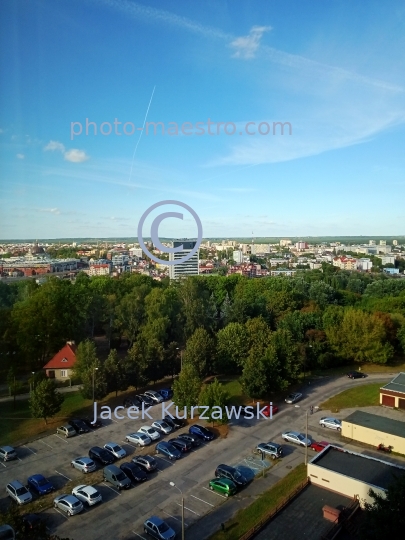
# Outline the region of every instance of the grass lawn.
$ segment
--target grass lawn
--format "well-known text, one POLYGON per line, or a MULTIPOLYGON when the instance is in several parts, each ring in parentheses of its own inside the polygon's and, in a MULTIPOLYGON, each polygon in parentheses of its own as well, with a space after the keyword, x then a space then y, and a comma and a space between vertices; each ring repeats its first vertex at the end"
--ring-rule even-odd
POLYGON ((267 491, 261 495, 248 507, 239 511, 232 519, 225 523, 225 531, 218 531, 211 536, 209 540, 237 540, 261 520, 271 509, 276 507, 290 493, 302 482, 304 481, 307 475, 306 466, 302 464, 294 469, 285 477, 267 491))
POLYGON ((346 390, 329 399, 320 405, 321 409, 325 409, 334 412, 339 412, 340 409, 348 408, 372 406, 379 405, 379 390, 383 383, 372 383, 367 385, 357 386, 346 390))

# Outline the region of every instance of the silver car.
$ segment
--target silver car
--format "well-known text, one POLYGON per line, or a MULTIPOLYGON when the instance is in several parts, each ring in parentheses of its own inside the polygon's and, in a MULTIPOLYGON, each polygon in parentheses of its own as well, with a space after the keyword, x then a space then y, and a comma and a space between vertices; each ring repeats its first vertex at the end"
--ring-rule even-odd
POLYGON ((84 485, 80 485, 75 487, 72 491, 72 495, 73 495, 82 502, 88 505, 88 506, 92 506, 102 501, 102 496, 99 491, 98 491, 92 486, 84 485))
POLYGON ((75 429, 71 426, 69 425, 65 425, 57 428, 56 431, 57 434, 61 434, 65 436, 66 438, 71 437, 77 435, 77 433, 75 429))
POLYGON ((144 393, 144 395, 145 395, 152 399, 155 403, 159 403, 163 402, 163 397, 157 392, 153 390, 149 390, 144 393))
POLYGON ((153 441, 160 439, 160 434, 157 430, 150 426, 142 426, 139 430, 140 433, 144 433, 146 435, 153 441))
POLYGON ((290 431, 282 433, 282 438, 286 441, 303 446, 310 446, 312 442, 301 433, 292 431, 290 431))
POLYGON ((331 417, 324 417, 320 419, 319 423, 322 427, 326 427, 330 429, 335 429, 333 430, 341 431, 342 425, 341 426, 341 421, 335 418, 331 417))
POLYGON ((14 448, 10 446, 4 446, 0 447, 0 457, 3 461, 7 461, 15 459, 17 459, 17 454, 14 448))
POLYGON ((118 459, 120 459, 126 456, 127 454, 125 450, 120 446, 117 443, 111 442, 104 444, 104 449, 106 449, 118 459))
POLYGON ((126 435, 125 439, 127 442, 131 442, 137 445, 138 446, 145 446, 151 444, 151 439, 146 435, 143 433, 138 432, 126 435))
POLYGON ((298 393, 293 393, 289 394, 285 400, 285 402, 289 404, 293 404, 300 400, 303 396, 302 393, 300 393, 296 392, 298 393))
POLYGON ((32 495, 28 489, 22 484, 17 480, 8 483, 6 487, 6 491, 7 495, 20 505, 26 504, 32 501, 32 495))
POLYGON ((153 422, 151 426, 153 428, 165 434, 169 434, 172 432, 172 428, 168 423, 163 420, 158 420, 154 422, 153 422))
POLYGON ((74 496, 69 494, 64 494, 55 498, 53 502, 55 508, 58 508, 64 512, 69 516, 72 516, 81 512, 84 508, 82 502, 74 496))
POLYGON ((80 457, 71 461, 71 467, 76 469, 84 473, 87 473, 92 472, 96 470, 96 465, 94 461, 88 457, 80 457))

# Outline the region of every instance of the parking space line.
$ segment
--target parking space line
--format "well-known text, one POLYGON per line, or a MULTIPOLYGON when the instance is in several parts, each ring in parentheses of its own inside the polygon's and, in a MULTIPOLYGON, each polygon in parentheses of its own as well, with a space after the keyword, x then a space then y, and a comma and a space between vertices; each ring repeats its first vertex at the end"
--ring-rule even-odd
POLYGON ((7 467, 4 463, 0 462, 0 463, 3 467, 7 468, 7 467))
POLYGON ((37 455, 37 453, 25 445, 22 446, 26 448, 29 450, 29 451, 36 455, 37 455))
POLYGON ((227 497, 224 496, 218 493, 213 490, 210 490, 210 489, 203 486, 201 487, 204 489, 205 489, 210 492, 216 495, 226 499, 227 497))
POLYGON ((180 519, 175 517, 163 510, 162 509, 163 513, 164 513, 173 519, 177 521, 181 521, 180 519))
MULTIPOLYGON (((185 506, 184 507, 185 509, 189 511, 198 516, 199 516, 201 515, 191 509, 185 506)), ((179 506, 183 506, 179 503, 175 503, 179 506)))
POLYGON ((156 468, 159 472, 163 472, 163 470, 162 470, 157 467, 156 468))
POLYGON ((132 444, 131 443, 126 441, 122 441, 123 444, 128 445, 136 449, 138 448, 136 445, 132 444))
POLYGON ((146 540, 145 537, 144 537, 140 535, 134 531, 132 531, 133 533, 134 534, 140 538, 144 540, 146 540))
POLYGON ((54 510, 60 514, 60 515, 66 519, 68 519, 68 516, 64 515, 59 509, 54 507, 54 510))
POLYGON ((45 442, 41 439, 39 439, 40 441, 41 442, 50 448, 53 449, 53 447, 47 443, 45 442))
POLYGON ((208 502, 193 495, 190 496, 212 507, 216 506, 208 502))
POLYGON ((171 465, 175 464, 173 462, 162 457, 158 455, 156 457, 163 460, 164 461, 170 464, 171 465))
POLYGON ((55 470, 55 472, 63 477, 69 481, 73 480, 72 479, 59 472, 60 471, 55 470))
POLYGON ((117 491, 106 483, 104 482, 101 483, 106 486, 108 488, 115 492, 116 494, 121 495, 121 492, 117 491))
POLYGON ((58 437, 59 439, 66 443, 68 443, 68 441, 60 437, 58 434, 54 434, 54 436, 58 437))

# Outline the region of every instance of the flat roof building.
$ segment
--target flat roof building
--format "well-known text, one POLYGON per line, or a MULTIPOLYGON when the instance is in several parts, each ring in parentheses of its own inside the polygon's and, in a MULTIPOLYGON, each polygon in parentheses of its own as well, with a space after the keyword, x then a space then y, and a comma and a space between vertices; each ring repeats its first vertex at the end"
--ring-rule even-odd
MULTIPOLYGON (((183 277, 195 275, 199 275, 199 249, 189 259, 184 262, 180 262, 176 264, 169 265, 169 275, 170 279, 177 279, 183 277)), ((169 261, 176 261, 181 259, 188 255, 194 248, 196 244, 196 241, 184 240, 175 240, 172 247, 178 247, 182 246, 182 250, 174 253, 169 253, 169 261)))
POLYGON ((389 383, 380 389, 380 404, 386 406, 391 407, 395 407, 401 409, 405 409, 405 373, 401 372, 389 383))

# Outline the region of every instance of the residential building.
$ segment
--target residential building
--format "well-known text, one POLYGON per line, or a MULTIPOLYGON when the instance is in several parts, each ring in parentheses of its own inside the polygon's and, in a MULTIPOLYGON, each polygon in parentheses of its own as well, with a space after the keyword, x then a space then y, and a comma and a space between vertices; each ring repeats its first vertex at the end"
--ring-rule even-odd
POLYGON ((292 244, 292 241, 287 239, 281 239, 279 245, 280 243, 280 247, 284 247, 288 246, 292 244))
POLYGON ((303 250, 308 249, 308 244, 305 242, 300 241, 295 244, 295 249, 298 250, 303 250))
MULTIPOLYGON (((169 265, 169 275, 170 279, 177 279, 186 276, 199 274, 199 249, 187 261, 172 265, 169 265)), ((181 259, 190 253, 194 248, 197 242, 186 240, 174 240, 172 247, 178 247, 183 246, 182 250, 174 253, 169 253, 169 261, 175 261, 181 259)))
POLYGON ((380 246, 386 246, 386 241, 384 240, 380 240, 380 246))
POLYGON ((72 369, 76 361, 76 351, 77 349, 74 341, 68 341, 66 344, 43 368, 50 379, 67 380, 72 376, 72 369))
POLYGON ((361 258, 357 260, 357 269, 359 270, 366 271, 370 271, 373 265, 372 261, 370 259, 366 258, 361 258))
POLYGON ((405 410, 405 372, 401 372, 393 378, 391 382, 380 388, 380 403, 381 405, 400 409, 405 410))
POLYGON ((96 262, 95 264, 91 264, 87 273, 90 276, 111 275, 111 265, 106 263, 102 263, 98 264, 96 262))
POLYGON ((143 258, 143 250, 140 248, 134 248, 136 247, 132 248, 129 251, 130 256, 134 257, 134 256, 139 258, 143 258))
POLYGON ((394 275, 399 274, 399 269, 397 268, 385 268, 384 267, 383 272, 387 274, 394 275))
POLYGON ((395 255, 385 255, 381 257, 381 260, 383 265, 390 264, 395 264, 395 255))
POLYGON ((296 274, 296 270, 292 269, 279 269, 275 270, 271 270, 270 273, 271 276, 280 276, 291 277, 295 275, 296 274))
POLYGON ((356 270, 357 268, 357 259, 344 257, 335 257, 333 260, 333 266, 335 266, 343 270, 356 270))
POLYGON ((397 240, 393 240, 392 243, 395 247, 396 246, 398 245, 398 241, 397 240))
POLYGON ((235 263, 239 264, 243 262, 243 254, 241 250, 236 250, 238 251, 233 251, 233 259, 235 262, 235 263))

